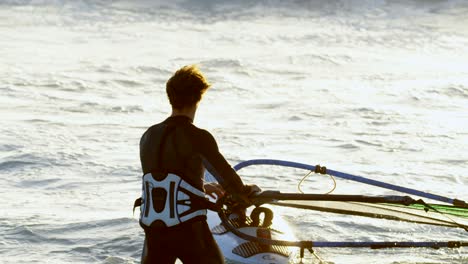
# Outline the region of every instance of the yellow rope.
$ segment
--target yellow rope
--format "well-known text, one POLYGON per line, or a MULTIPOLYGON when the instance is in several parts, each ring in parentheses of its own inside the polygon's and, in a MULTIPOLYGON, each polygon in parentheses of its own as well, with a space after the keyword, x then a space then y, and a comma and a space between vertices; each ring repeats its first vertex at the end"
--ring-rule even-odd
POLYGON ((303 177, 298 184, 298 190, 300 193, 304 193, 301 189, 301 185, 304 180, 313 172, 311 171, 303 177))
POLYGON ((331 175, 329 175, 333 181, 334 185, 333 188, 328 192, 324 194, 329 194, 333 192, 336 188, 337 185, 336 182, 335 178, 331 175))
MULTIPOLYGON (((301 188, 301 185, 304 181, 313 171, 309 171, 300 181, 297 186, 298 190, 300 193, 304 193, 301 188)), ((337 185, 336 182, 335 178, 331 175, 329 175, 333 181, 334 186, 333 187, 330 191, 329 191, 324 194, 329 194, 333 192, 336 188, 337 185)))

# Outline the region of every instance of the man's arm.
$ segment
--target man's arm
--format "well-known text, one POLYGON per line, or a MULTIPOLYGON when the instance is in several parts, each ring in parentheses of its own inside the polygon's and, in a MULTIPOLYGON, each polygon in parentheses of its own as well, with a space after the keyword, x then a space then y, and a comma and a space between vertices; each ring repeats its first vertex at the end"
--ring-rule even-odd
POLYGON ((219 151, 218 146, 213 136, 207 131, 202 130, 201 140, 199 142, 200 152, 202 156, 204 165, 207 170, 212 174, 226 191, 230 193, 245 193, 247 188, 243 183, 239 176, 232 168, 219 151))

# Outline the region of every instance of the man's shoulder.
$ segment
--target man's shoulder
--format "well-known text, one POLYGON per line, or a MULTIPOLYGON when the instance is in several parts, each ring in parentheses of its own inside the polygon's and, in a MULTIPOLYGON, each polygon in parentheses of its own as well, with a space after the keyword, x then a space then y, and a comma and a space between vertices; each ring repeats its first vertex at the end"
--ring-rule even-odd
POLYGON ((147 128, 143 134, 142 134, 141 138, 141 142, 145 141, 150 138, 152 134, 157 133, 157 131, 159 131, 165 126, 164 122, 160 122, 162 123, 155 124, 147 128))
MULTIPOLYGON (((186 123, 180 124, 180 123, 175 126, 182 126, 184 131, 188 132, 189 137, 191 137, 195 139, 197 139, 197 141, 205 142, 216 142, 215 138, 214 137, 208 130, 201 128, 197 126, 192 123, 186 123)), ((151 126, 144 132, 142 136, 142 140, 146 138, 152 137, 152 135, 160 133, 163 128, 164 130, 167 126, 171 126, 171 124, 168 124, 167 120, 163 121, 163 122, 155 124, 151 126)))
POLYGON ((159 123, 152 125, 149 127, 148 127, 144 133, 145 134, 146 134, 155 130, 159 130, 160 128, 164 127, 164 122, 160 122, 162 123, 159 123))
POLYGON ((191 126, 198 135, 199 136, 204 138, 213 139, 214 139, 213 135, 207 130, 196 126, 192 124, 191 125, 191 126))

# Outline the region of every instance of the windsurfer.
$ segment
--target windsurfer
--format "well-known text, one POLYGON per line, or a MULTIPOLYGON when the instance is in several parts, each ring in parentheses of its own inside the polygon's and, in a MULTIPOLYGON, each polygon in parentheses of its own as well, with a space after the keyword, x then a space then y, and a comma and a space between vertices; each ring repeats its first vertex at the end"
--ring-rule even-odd
POLYGON ((210 133, 193 125, 194 117, 203 94, 210 86, 206 79, 196 66, 185 66, 177 71, 168 81, 166 85, 167 96, 172 107, 172 113, 170 117, 158 124, 151 126, 143 135, 140 142, 140 156, 143 173, 143 188, 142 211, 140 222, 145 231, 145 239, 142 257, 142 263, 174 263, 177 257, 185 263, 224 263, 224 259, 206 223, 206 208, 199 201, 206 194, 221 197, 227 192, 246 199, 250 194, 261 191, 256 185, 245 185, 219 151, 216 141, 210 133), (204 184, 204 172, 205 168, 218 180, 219 184, 213 183, 204 184))

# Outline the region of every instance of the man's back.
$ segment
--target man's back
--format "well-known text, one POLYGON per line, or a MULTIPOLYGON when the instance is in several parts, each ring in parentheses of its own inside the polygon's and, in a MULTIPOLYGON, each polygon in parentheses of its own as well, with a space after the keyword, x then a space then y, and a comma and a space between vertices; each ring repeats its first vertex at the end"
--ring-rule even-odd
POLYGON ((159 171, 161 172, 174 173, 178 175, 195 187, 202 191, 204 170, 201 155, 200 142, 205 141, 202 131, 193 125, 188 117, 182 116, 175 116, 167 119, 163 122, 149 128, 142 137, 140 144, 140 156, 143 170, 143 174, 159 171))
POLYGON ((140 142, 140 157, 144 174, 151 172, 160 171, 169 172, 177 174, 196 188, 203 190, 204 167, 206 167, 210 172, 220 183, 224 188, 237 192, 243 192, 243 185, 238 176, 220 153, 216 141, 208 131, 198 128, 192 124, 192 120, 185 116, 171 116, 163 122, 149 128, 143 135, 140 142))

